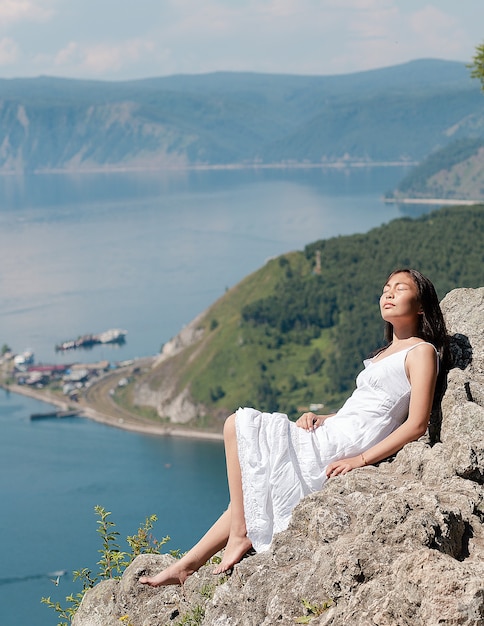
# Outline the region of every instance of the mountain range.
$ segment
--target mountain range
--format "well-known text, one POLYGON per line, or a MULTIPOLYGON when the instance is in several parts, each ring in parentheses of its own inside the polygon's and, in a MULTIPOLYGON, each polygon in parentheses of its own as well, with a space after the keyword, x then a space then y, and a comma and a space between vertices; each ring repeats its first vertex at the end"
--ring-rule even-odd
POLYGON ((305 76, 223 72, 203 75, 182 75, 121 82, 89 81, 46 77, 0 80, 0 172, 74 171, 111 169, 152 169, 184 167, 283 164, 373 164, 379 162, 418 162, 431 153, 458 139, 484 137, 484 98, 464 63, 427 59, 386 68, 338 76, 305 76))

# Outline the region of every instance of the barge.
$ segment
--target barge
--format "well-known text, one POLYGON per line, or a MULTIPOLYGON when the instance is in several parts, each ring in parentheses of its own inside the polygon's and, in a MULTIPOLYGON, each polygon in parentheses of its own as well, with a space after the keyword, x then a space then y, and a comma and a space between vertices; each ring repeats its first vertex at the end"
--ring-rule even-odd
POLYGON ((30 419, 33 420, 45 419, 54 418, 77 417, 80 413, 76 410, 51 410, 51 411, 40 413, 33 413, 30 415, 30 419))
POLYGON ((87 334, 77 338, 77 339, 65 341, 55 346, 56 351, 64 351, 81 348, 90 348, 95 345, 104 344, 123 344, 126 340, 127 331, 120 329, 109 329, 109 330, 96 334, 87 334))

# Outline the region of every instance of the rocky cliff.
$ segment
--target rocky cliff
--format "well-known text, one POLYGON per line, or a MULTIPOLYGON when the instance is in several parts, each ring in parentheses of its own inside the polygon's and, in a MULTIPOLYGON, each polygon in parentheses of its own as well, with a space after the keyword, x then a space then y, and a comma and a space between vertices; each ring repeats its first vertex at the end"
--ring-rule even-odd
MULTIPOLYGON (((150 376, 144 377, 141 382, 136 383, 134 390, 134 404, 141 406, 147 406, 155 408, 158 414, 162 418, 169 415, 171 424, 186 424, 192 420, 205 415, 205 407, 194 403, 189 392, 189 387, 185 386, 180 389, 170 374, 170 370, 164 372, 164 376, 153 385, 150 376)), ((161 363, 180 353, 185 349, 195 343, 203 337, 204 333, 202 321, 207 312, 203 312, 196 317, 173 338, 164 345, 160 354, 155 360, 152 366, 153 371, 161 363)))
POLYGON ((183 588, 150 589, 136 582, 142 573, 156 573, 171 560, 170 556, 142 555, 133 561, 120 581, 106 580, 85 595, 72 626, 114 626, 122 623, 134 626, 164 626, 170 624, 200 624, 214 626, 266 626, 302 623, 317 626, 383 626, 484 625, 484 289, 457 289, 446 296, 442 305, 452 340, 453 368, 449 371, 447 388, 441 404, 441 422, 433 424, 438 441, 429 436, 408 445, 392 460, 354 471, 329 482, 322 491, 303 500, 295 510, 289 529, 276 536, 270 551, 245 558, 229 576, 213 577, 210 563, 188 580, 183 588))

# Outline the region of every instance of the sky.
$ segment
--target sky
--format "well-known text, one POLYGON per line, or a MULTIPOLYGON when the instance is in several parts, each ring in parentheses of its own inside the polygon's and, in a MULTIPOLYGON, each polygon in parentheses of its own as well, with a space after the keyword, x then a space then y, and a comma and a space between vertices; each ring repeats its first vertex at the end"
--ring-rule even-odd
POLYGON ((288 0, 0 0, 0 78, 29 77, 44 75, 99 80, 122 80, 181 74, 198 74, 216 71, 242 71, 315 75, 344 74, 394 65, 421 58, 432 58, 470 62, 477 46, 484 42, 484 0, 288 0))

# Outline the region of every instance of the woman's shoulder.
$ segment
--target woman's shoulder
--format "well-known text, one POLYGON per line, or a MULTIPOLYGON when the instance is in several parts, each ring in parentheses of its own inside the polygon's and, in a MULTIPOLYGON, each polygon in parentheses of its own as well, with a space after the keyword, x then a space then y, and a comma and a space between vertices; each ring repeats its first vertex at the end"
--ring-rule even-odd
POLYGON ((426 353, 434 355, 438 354, 437 348, 431 343, 420 338, 415 338, 410 344, 407 349, 407 353, 414 352, 420 354, 424 354, 426 353))
POLYGON ((439 362, 438 351, 432 343, 420 339, 409 346, 405 360, 407 370, 413 369, 428 368, 439 370, 439 362))

